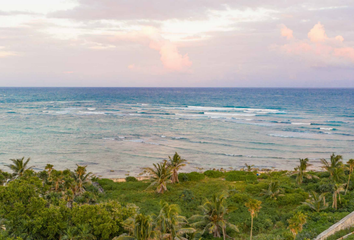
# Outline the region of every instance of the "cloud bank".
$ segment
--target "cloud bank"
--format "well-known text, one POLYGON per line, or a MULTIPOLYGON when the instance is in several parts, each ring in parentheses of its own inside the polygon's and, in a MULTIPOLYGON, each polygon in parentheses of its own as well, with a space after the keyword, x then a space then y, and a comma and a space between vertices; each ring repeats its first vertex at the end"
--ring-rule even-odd
POLYGON ((325 30, 324 26, 319 22, 313 26, 313 28, 307 33, 308 39, 293 39, 292 30, 288 29, 285 24, 281 30, 281 35, 287 37, 287 40, 291 40, 290 43, 285 44, 280 47, 281 51, 291 56, 299 56, 317 66, 337 65, 341 66, 343 65, 354 65, 354 48, 346 45, 344 38, 340 35, 333 37, 328 37, 325 30))

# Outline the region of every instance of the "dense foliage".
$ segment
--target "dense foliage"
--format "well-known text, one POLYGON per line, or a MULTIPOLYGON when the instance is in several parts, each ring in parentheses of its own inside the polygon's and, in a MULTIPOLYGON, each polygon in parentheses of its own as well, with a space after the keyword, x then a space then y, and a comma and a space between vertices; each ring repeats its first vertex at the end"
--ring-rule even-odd
MULTIPOLYGON (((11 160, 13 164, 13 173, 0 172, 0 239, 117 239, 221 239, 226 237, 236 239, 250 239, 250 233, 255 240, 280 239, 311 239, 354 210, 354 185, 352 181, 353 165, 351 160, 346 166, 341 156, 332 155, 329 160, 323 160, 324 172, 307 172, 308 160, 303 158, 295 171, 260 171, 248 165, 246 171, 234 171, 211 170, 204 172, 178 173, 185 160, 176 155, 169 160, 144 170, 151 176, 151 180, 139 181, 132 177, 128 177, 126 182, 114 182, 108 179, 99 179, 87 172, 85 166, 79 166, 73 171, 68 170, 60 171, 48 164, 45 170, 38 172, 33 171, 24 158, 11 160)), ((344 235, 349 231, 336 233, 336 237, 344 235)))

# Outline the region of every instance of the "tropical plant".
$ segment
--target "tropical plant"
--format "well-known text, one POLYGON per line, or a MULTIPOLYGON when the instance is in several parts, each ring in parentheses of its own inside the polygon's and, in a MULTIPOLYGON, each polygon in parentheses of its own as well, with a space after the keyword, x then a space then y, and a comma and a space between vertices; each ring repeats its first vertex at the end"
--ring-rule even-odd
POLYGON ((250 240, 252 240, 253 220, 255 216, 256 217, 258 212, 259 212, 261 208, 261 204, 262 202, 258 200, 254 199, 250 199, 249 201, 245 203, 245 205, 250 213, 251 217, 251 225, 250 236, 250 240))
POLYGON ((187 233, 191 233, 195 232, 195 228, 182 228, 183 225, 187 224, 187 219, 183 216, 179 215, 180 210, 177 204, 168 204, 167 202, 161 201, 161 207, 162 207, 158 216, 156 220, 156 233, 163 239, 176 240, 180 239, 184 239, 183 235, 187 233))
POLYGON ((125 221, 123 223, 124 228, 129 231, 129 235, 125 234, 120 235, 120 236, 113 239, 114 240, 127 240, 131 239, 140 240, 144 240, 153 239, 154 232, 153 231, 153 225, 154 225, 152 217, 149 215, 140 214, 136 214, 134 217, 130 217, 125 221))
POLYGON ((50 178, 49 179, 54 186, 54 190, 57 192, 59 191, 61 186, 64 182, 64 178, 63 171, 60 171, 54 170, 52 173, 50 178))
POLYGON ((157 190, 156 188, 157 193, 161 193, 161 194, 168 190, 166 184, 171 180, 169 180, 172 174, 171 169, 168 165, 166 160, 161 163, 153 164, 153 168, 150 167, 142 169, 145 171, 142 173, 146 173, 150 175, 153 181, 152 182, 148 188, 150 188, 156 185, 157 185, 157 190))
POLYGON ((27 165, 31 159, 29 158, 25 161, 24 162, 25 157, 22 158, 18 159, 9 159, 11 160, 13 164, 9 165, 5 165, 8 167, 15 173, 12 173, 16 176, 20 176, 21 177, 26 170, 29 170, 33 168, 35 166, 27 167, 27 165))
POLYGON ((249 165, 246 163, 245 162, 245 167, 246 167, 248 172, 250 172, 254 169, 251 168, 255 166, 253 165, 249 165))
POLYGON ((300 212, 296 212, 291 218, 287 220, 289 224, 289 227, 288 227, 293 235, 294 239, 295 239, 297 234, 302 231, 303 227, 303 226, 306 222, 306 215, 300 212))
POLYGON ((334 189, 332 197, 332 208, 337 209, 338 201, 342 200, 340 198, 340 193, 344 191, 344 188, 345 184, 335 184, 334 187, 334 189))
POLYGON ((284 189, 280 187, 280 185, 278 181, 275 182, 271 182, 268 187, 268 189, 263 189, 261 194, 259 195, 263 196, 267 196, 265 197, 276 200, 278 196, 283 196, 285 195, 281 193, 284 192, 284 189))
POLYGON ((349 174, 348 179, 347 188, 346 186, 345 194, 346 194, 348 190, 351 177, 352 174, 354 170, 354 159, 350 159, 347 163, 348 165, 349 174))
POLYGON ((306 200, 306 202, 303 202, 303 204, 308 206, 313 210, 317 212, 319 212, 328 208, 328 203, 326 203, 326 201, 325 197, 326 193, 319 194, 314 191, 311 191, 311 198, 306 200))
POLYGON ((52 170, 53 172, 54 166, 50 164, 47 164, 45 168, 45 170, 46 170, 48 174, 48 178, 50 178, 51 174, 52 170))
POLYGON ((176 152, 172 159, 169 155, 169 161, 170 159, 169 165, 171 169, 172 173, 171 178, 172 183, 177 183, 179 182, 178 175, 178 171, 183 167, 187 165, 185 163, 187 160, 181 158, 179 154, 176 152))
POLYGON ((325 159, 320 159, 323 165, 322 168, 329 172, 330 176, 331 179, 335 182, 339 182, 342 175, 344 171, 343 168, 343 164, 342 159, 343 159, 341 155, 336 155, 333 153, 330 158, 330 162, 329 162, 325 159))
POLYGON ((226 232, 226 226, 233 230, 237 232, 239 231, 236 225, 230 223, 225 217, 230 213, 237 209, 227 205, 226 201, 227 197, 227 194, 216 195, 214 194, 211 200, 206 199, 205 203, 201 206, 200 206, 202 213, 201 215, 195 215, 190 218, 190 220, 195 222, 190 225, 197 227, 204 227, 202 234, 207 231, 208 233, 213 234, 214 237, 221 237, 221 233, 222 233, 224 240, 227 235, 226 232))
POLYGON ((300 163, 300 165, 299 166, 295 168, 296 174, 296 181, 299 185, 302 184, 304 177, 308 178, 306 179, 319 178, 316 175, 306 172, 307 168, 308 167, 312 165, 308 163, 309 159, 307 158, 304 159, 299 159, 300 163))
POLYGON ((87 173, 87 166, 81 166, 77 164, 77 168, 72 174, 72 176, 77 184, 78 193, 80 193, 84 191, 83 184, 89 181, 89 177, 93 174, 91 172, 87 173))

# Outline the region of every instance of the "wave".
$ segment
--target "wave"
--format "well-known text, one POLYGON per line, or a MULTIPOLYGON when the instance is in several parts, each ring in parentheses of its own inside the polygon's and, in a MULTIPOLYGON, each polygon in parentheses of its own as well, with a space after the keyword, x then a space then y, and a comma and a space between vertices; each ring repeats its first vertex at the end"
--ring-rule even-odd
POLYGON ((104 136, 103 140, 110 140, 114 141, 118 139, 114 138, 105 138, 104 136))
POLYGON ((236 111, 251 112, 270 113, 281 113, 281 114, 285 113, 284 111, 280 111, 275 109, 260 109, 248 108, 236 107, 238 108, 232 107, 213 107, 195 106, 189 106, 185 109, 188 110, 192 110, 215 111, 228 111, 226 112, 232 111, 236 111))
POLYGON ((342 126, 340 124, 332 123, 323 124, 321 123, 312 123, 309 125, 320 126, 342 126))
POLYGON ((250 117, 252 116, 256 116, 256 114, 250 114, 244 113, 246 114, 240 113, 224 113, 208 112, 204 112, 204 115, 217 116, 222 117, 229 116, 233 117, 231 116, 246 116, 250 117))
POLYGON ((326 130, 330 131, 331 130, 336 130, 334 128, 330 128, 320 127, 321 128, 317 128, 321 130, 326 130))
POLYGON ((92 111, 96 110, 96 108, 87 108, 87 110, 92 111))
POLYGON ((290 136, 278 134, 268 134, 268 136, 274 137, 289 138, 297 138, 294 136, 290 136))
POLYGON ((307 123, 297 122, 291 122, 292 125, 311 125, 311 123, 307 123))
POLYGON ((103 112, 87 112, 79 111, 78 114, 81 115, 103 115, 107 113, 103 112))
POLYGON ((220 155, 230 156, 233 157, 237 157, 252 158, 260 158, 275 159, 286 159, 283 157, 277 157, 261 156, 247 155, 231 154, 221 153, 220 155))

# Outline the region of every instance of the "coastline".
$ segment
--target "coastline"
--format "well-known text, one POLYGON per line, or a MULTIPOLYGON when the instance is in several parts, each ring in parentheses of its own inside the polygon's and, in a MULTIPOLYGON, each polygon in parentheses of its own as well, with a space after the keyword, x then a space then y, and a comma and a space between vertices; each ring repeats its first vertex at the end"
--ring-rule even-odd
MULTIPOLYGON (((258 171, 256 172, 260 174, 267 173, 283 171, 292 172, 296 172, 293 170, 289 171, 291 170, 277 169, 268 169, 260 170, 254 169, 254 170, 250 172, 258 171)), ((126 182, 126 177, 122 178, 120 178, 98 177, 101 179, 108 179, 113 181, 114 182, 126 182)), ((324 172, 321 167, 315 167, 311 166, 307 172, 324 172)), ((143 181, 148 180, 151 178, 148 176, 126 176, 129 177, 133 177, 137 179, 139 181, 143 181)), ((227 171, 222 171, 219 169, 215 169, 215 171, 220 171, 226 173, 226 172, 235 171, 246 171, 241 169, 237 170, 238 169, 227 171)), ((182 171, 184 172, 179 172, 182 173, 190 173, 194 171, 182 171)), ((203 173, 206 171, 199 171, 199 173, 203 173)))

